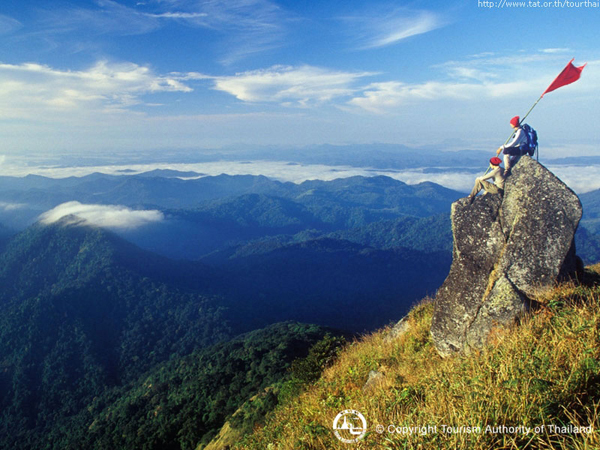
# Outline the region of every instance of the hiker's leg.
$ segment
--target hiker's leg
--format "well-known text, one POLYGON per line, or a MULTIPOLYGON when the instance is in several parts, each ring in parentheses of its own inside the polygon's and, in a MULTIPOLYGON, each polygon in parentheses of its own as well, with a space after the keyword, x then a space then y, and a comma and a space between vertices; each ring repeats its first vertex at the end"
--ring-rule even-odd
POLYGON ((482 186, 486 193, 496 194, 499 192, 498 187, 494 184, 489 182, 483 181, 481 182, 482 186))
POLYGON ((483 188, 484 187, 482 183, 485 183, 483 182, 478 178, 475 180, 475 184, 470 194, 469 193, 469 197, 475 197, 483 188))
POLYGON ((504 154, 504 159, 505 171, 509 171, 513 167, 516 162, 514 158, 515 156, 520 155, 520 148, 516 147, 506 147, 503 152, 504 154))

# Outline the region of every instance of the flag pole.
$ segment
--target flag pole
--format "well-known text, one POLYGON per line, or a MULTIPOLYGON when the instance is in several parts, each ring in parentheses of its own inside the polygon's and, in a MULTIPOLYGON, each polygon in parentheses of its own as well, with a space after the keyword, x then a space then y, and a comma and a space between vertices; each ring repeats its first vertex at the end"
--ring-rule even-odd
POLYGON ((543 94, 542 94, 533 105, 521 120, 520 122, 523 122, 526 118, 531 112, 543 97, 543 94))

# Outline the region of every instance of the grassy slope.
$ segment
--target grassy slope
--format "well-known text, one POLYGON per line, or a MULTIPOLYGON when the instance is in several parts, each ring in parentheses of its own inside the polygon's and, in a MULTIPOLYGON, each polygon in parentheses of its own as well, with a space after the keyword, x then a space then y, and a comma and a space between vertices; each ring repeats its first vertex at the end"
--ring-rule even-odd
POLYGON ((600 264, 587 270, 585 285, 563 284, 538 299, 544 305, 523 319, 517 328, 494 332, 489 348, 471 355, 440 359, 428 336, 434 304, 425 300, 409 313, 409 330, 399 338, 391 341, 385 339, 390 329, 383 329, 349 345, 334 364, 325 371, 320 379, 298 397, 282 404, 271 414, 264 426, 238 444, 237 449, 343 449, 354 448, 415 449, 419 448, 464 449, 595 449, 600 447, 600 264), (366 417, 369 432, 359 444, 345 444, 337 440, 332 431, 333 420, 339 412, 348 409, 358 410, 366 417), (437 431, 422 435, 377 434, 374 427, 378 424, 404 427, 435 426, 437 431), (487 426, 527 426, 533 429, 530 433, 485 433, 487 426), (564 433, 550 430, 550 425, 594 426, 591 433, 564 433), (481 427, 481 433, 444 433, 442 425, 458 427, 481 427), (373 387, 363 389, 371 369, 385 374, 373 387), (535 433, 533 427, 543 426, 545 432, 535 433))

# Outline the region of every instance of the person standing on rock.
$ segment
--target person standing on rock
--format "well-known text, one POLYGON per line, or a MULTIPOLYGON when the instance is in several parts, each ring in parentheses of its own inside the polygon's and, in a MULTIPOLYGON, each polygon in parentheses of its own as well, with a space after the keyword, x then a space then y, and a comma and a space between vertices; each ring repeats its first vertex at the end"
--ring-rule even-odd
POLYGON ((505 173, 504 169, 500 165, 503 161, 497 157, 491 157, 490 162, 492 170, 480 177, 476 178, 474 187, 468 197, 469 204, 473 203, 475 196, 483 189, 486 193, 499 194, 503 194, 504 187, 505 173), (488 179, 494 179, 494 184, 487 181, 488 179))
POLYGON ((516 130, 511 142, 498 148, 497 153, 498 156, 502 151, 504 155, 505 176, 509 174, 511 168, 524 153, 523 149, 527 142, 527 135, 520 124, 520 116, 515 116, 510 121, 510 125, 516 130))

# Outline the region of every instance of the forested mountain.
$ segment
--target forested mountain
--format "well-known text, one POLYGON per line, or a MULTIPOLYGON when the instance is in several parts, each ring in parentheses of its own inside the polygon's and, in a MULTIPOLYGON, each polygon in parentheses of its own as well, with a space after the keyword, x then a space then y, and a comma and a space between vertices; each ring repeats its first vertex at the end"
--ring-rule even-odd
POLYGON ((400 318, 415 300, 429 294, 433 294, 443 280, 451 262, 451 254, 444 252, 427 253, 403 248, 380 250, 347 241, 328 238, 319 238, 252 252, 245 255, 212 262, 227 274, 223 279, 234 280, 225 289, 229 297, 237 299, 235 309, 256 327, 266 322, 279 321, 284 317, 356 331, 371 329, 388 323, 390 317, 400 318))
POLYGON ((0 371, 0 406, 4 424, 24 423, 27 428, 39 427, 60 417, 74 413, 106 389, 132 380, 156 364, 231 337, 230 330, 222 315, 219 300, 162 280, 178 270, 176 264, 160 264, 164 276, 149 278, 163 258, 148 254, 99 229, 58 225, 52 226, 35 226, 14 238, 0 257, 0 351, 2 367, 0 371))
POLYGON ((376 248, 385 249, 400 247, 426 252, 452 252, 452 238, 450 218, 449 214, 443 213, 422 218, 408 216, 390 220, 383 220, 359 227, 333 232, 328 237, 343 239, 376 248))

